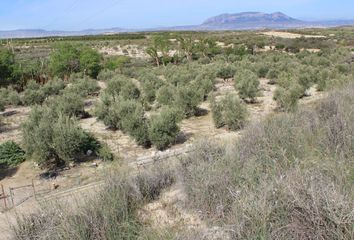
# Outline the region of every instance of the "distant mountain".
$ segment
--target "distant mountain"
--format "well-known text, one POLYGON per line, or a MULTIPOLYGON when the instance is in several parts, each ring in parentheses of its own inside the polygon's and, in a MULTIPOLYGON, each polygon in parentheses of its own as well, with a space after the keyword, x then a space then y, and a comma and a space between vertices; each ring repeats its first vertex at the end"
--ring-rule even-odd
POLYGON ((40 29, 30 29, 7 31, 0 31, 0 38, 30 38, 34 37, 67 36, 100 35, 98 34, 112 34, 126 32, 158 31, 208 31, 231 30, 245 30, 268 29, 287 29, 298 28, 321 27, 333 27, 347 25, 354 25, 354 20, 342 20, 320 21, 304 21, 290 17, 281 12, 277 12, 269 14, 260 12, 242 12, 244 13, 228 14, 223 14, 209 18, 200 25, 180 26, 144 29, 126 29, 122 28, 100 29, 90 29, 79 31, 48 31, 40 29))
POLYGON ((110 29, 90 29, 78 31, 49 31, 41 29, 23 29, 4 31, 0 31, 0 38, 6 39, 7 38, 27 38, 46 37, 67 36, 80 36, 91 35, 108 34, 133 31, 134 30, 130 30, 119 28, 112 28, 110 29))
POLYGON ((224 14, 207 19, 201 26, 207 29, 244 29, 267 28, 283 28, 307 25, 303 21, 292 18, 280 12, 270 14, 258 12, 243 12, 245 13, 229 14, 224 14))

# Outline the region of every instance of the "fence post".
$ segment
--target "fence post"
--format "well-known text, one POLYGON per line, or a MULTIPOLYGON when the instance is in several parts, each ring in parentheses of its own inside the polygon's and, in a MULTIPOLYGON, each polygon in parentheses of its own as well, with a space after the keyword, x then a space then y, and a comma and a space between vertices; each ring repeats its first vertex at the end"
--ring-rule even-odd
POLYGON ((10 195, 13 209, 15 207, 13 193, 11 186, 9 189, 10 191, 10 195))
POLYGON ((7 196, 5 194, 4 188, 2 184, 1 183, 1 187, 2 195, 4 200, 4 204, 6 211, 7 209, 7 204, 6 200, 7 196))
POLYGON ((36 200, 37 200, 35 188, 34 181, 32 178, 32 185, 33 191, 33 195, 35 199, 36 200))

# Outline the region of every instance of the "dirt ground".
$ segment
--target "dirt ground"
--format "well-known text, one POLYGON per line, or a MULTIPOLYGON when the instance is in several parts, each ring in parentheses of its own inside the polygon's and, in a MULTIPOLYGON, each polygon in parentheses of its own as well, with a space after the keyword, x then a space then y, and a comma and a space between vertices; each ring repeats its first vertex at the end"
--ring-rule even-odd
POLYGON ((320 35, 305 35, 293 33, 288 32, 270 31, 268 32, 263 32, 262 34, 269 36, 276 37, 292 39, 301 38, 301 37, 310 38, 326 38, 326 36, 320 35))
MULTIPOLYGON (((47 180, 40 179, 38 175, 44 171, 40 169, 31 161, 27 161, 16 168, 0 172, 0 182, 5 188, 21 186, 31 184, 33 180, 38 191, 50 190, 53 194, 53 186, 58 184, 59 188, 54 191, 60 191, 100 180, 110 165, 102 162, 96 159, 91 159, 93 161, 80 164, 59 174, 55 179, 47 180)), ((227 236, 217 228, 208 228, 204 222, 196 214, 184 212, 183 204, 185 197, 181 185, 177 184, 163 194, 159 200, 146 206, 142 212, 142 217, 150 221, 154 224, 162 226, 166 225, 172 227, 190 227, 192 231, 202 232, 207 236, 209 234, 214 237, 205 239, 227 239, 227 236), (222 236, 218 238, 214 238, 216 236, 222 236)), ((123 162, 128 163, 144 156, 153 156, 159 152, 155 148, 148 149, 138 146, 132 138, 120 131, 111 131, 101 122, 94 117, 89 118, 80 120, 80 125, 85 129, 93 133, 99 140, 108 144, 116 155, 121 157, 123 162)), ((200 106, 204 113, 203 115, 183 120, 180 126, 182 134, 179 141, 172 149, 179 149, 187 146, 199 139, 212 138, 220 139, 224 141, 228 141, 239 137, 243 132, 231 132, 224 128, 216 129, 213 123, 210 107, 208 102, 203 102, 200 106)), ((274 112, 276 108, 276 104, 272 97, 277 86, 268 84, 268 79, 260 79, 260 93, 255 104, 247 104, 250 114, 250 122, 257 121, 274 112)), ((26 119, 30 111, 30 107, 13 107, 7 109, 4 115, 5 123, 7 123, 0 134, 0 143, 9 140, 13 140, 21 144, 22 138, 20 128, 21 123, 26 119)), ((216 85, 216 94, 220 96, 229 93, 236 92, 231 81, 224 81, 220 80, 216 85)), ((308 92, 309 96, 300 100, 300 104, 311 104, 319 99, 323 98, 326 94, 317 92, 314 86, 308 92)), ((8 229, 9 225, 9 221, 14 221, 13 217, 15 213, 10 211, 8 214, 0 214, 0 229, 8 229)), ((26 212, 25 208, 33 208, 33 203, 27 202, 18 208, 26 212)), ((87 100, 93 102, 98 100, 97 98, 87 100)), ((21 198, 21 193, 19 193, 17 198, 21 198)), ((104 89, 104 83, 100 83, 104 89)), ((32 191, 31 187, 26 191, 32 191)), ((24 191, 23 195, 28 194, 24 191)))

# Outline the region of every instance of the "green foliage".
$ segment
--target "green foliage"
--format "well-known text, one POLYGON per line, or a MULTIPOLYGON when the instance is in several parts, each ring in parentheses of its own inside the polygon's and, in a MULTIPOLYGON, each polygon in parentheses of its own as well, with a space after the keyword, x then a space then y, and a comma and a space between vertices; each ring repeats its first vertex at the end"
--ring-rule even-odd
POLYGON ((258 92, 260 83, 258 78, 256 74, 249 70, 245 69, 237 74, 235 77, 235 88, 238 90, 240 98, 245 100, 246 99, 250 99, 251 102, 254 102, 258 92))
POLYGON ((123 76, 117 76, 108 82, 107 87, 105 90, 105 94, 109 95, 115 98, 119 96, 123 97, 125 99, 139 99, 140 95, 140 91, 138 88, 131 79, 127 78, 123 76))
POLYGON ((174 86, 168 85, 164 85, 158 90, 157 95, 157 100, 160 104, 168 106, 170 106, 173 104, 175 93, 176 95, 176 89, 174 86))
POLYGON ((66 87, 63 92, 64 93, 70 93, 75 94, 82 97, 86 97, 91 95, 95 95, 99 90, 100 88, 98 85, 97 81, 87 77, 85 78, 81 78, 73 80, 71 84, 66 87))
POLYGON ((156 98, 156 91, 163 85, 163 81, 156 75, 150 72, 144 72, 140 75, 139 79, 142 84, 142 86, 144 94, 144 98, 150 103, 154 102, 156 98))
POLYGON ((220 78, 225 79, 223 80, 229 79, 234 77, 236 73, 236 70, 233 66, 229 65, 223 65, 221 66, 220 66, 217 72, 217 77, 220 78))
POLYGON ((178 126, 178 122, 180 121, 180 116, 177 110, 171 109, 163 109, 160 115, 152 117, 148 132, 149 132, 149 137, 152 143, 157 149, 162 150, 166 148, 175 142, 180 130, 178 126))
POLYGON ((102 70, 99 74, 98 73, 97 79, 101 81, 107 81, 113 79, 116 74, 114 71, 107 69, 102 70))
POLYGON ((80 52, 80 69, 86 74, 92 78, 97 78, 98 75, 102 67, 101 66, 101 62, 102 58, 100 54, 97 51, 90 48, 82 48, 80 52))
POLYGON ((74 93, 70 92, 65 92, 62 95, 51 98, 46 101, 46 106, 53 111, 59 113, 61 113, 67 116, 74 117, 80 117, 84 116, 85 112, 84 107, 84 100, 78 95, 74 93))
POLYGON ((52 75, 56 76, 60 78, 69 77, 71 73, 79 72, 80 70, 80 52, 75 45, 67 43, 65 43, 57 46, 57 47, 51 55, 50 58, 49 68, 52 74, 52 75))
POLYGON ((53 75, 62 78, 68 78, 72 73, 76 73, 81 71, 93 78, 96 78, 101 68, 100 61, 101 63, 101 58, 100 54, 96 51, 92 49, 88 48, 83 48, 73 44, 68 43, 64 43, 57 46, 57 47, 51 55, 50 58, 49 68, 52 74, 53 75))
POLYGON ((187 117, 193 116, 197 114, 198 110, 198 105, 203 101, 204 95, 203 91, 200 90, 202 89, 198 89, 198 85, 192 84, 188 84, 190 85, 182 86, 178 86, 177 89, 177 93, 176 91, 174 106, 178 109, 187 117))
POLYGON ((0 87, 5 87, 9 85, 10 84, 16 84, 19 78, 18 75, 18 66, 15 61, 15 57, 13 53, 9 50, 0 48, 0 87))
POLYGON ((25 152, 21 149, 19 145, 12 141, 7 141, 1 144, 0 145, 0 166, 4 165, 8 167, 13 167, 18 165, 24 161, 25 161, 25 152))
POLYGON ((130 58, 126 56, 113 56, 115 57, 110 57, 105 59, 105 63, 104 65, 105 69, 107 69, 113 71, 117 70, 117 69, 121 70, 124 66, 130 62, 130 58))
POLYGON ((299 98, 303 95, 303 91, 304 91, 302 86, 295 82, 286 88, 280 87, 277 88, 274 95, 274 100, 276 101, 279 108, 280 109, 284 111, 294 111, 297 107, 298 102, 299 98))
POLYGON ((112 152, 111 151, 111 150, 107 144, 102 144, 98 151, 98 157, 104 161, 112 161, 114 160, 114 156, 112 152))
POLYGON ((4 111, 5 107, 5 105, 10 105, 17 106, 21 104, 22 103, 21 98, 18 92, 13 89, 14 88, 8 87, 7 89, 3 88, 0 88, 0 111, 4 111))
POLYGON ((229 95, 224 96, 221 100, 212 99, 211 103, 213 118, 216 127, 218 128, 222 127, 226 125, 230 130, 235 131, 240 129, 244 126, 248 116, 247 108, 239 99, 236 95, 229 95))
POLYGON ((29 81, 26 86, 25 90, 23 93, 23 98, 22 100, 25 105, 29 105, 42 104, 48 96, 57 95, 59 94, 61 90, 65 88, 65 86, 64 82, 60 79, 54 79, 47 82, 47 83, 42 86, 34 81, 34 80, 29 81))
MULTIPOLYGON (((92 137, 79 127, 78 123, 74 119, 64 115, 62 113, 58 113, 47 107, 34 107, 25 123, 24 123, 22 128, 23 132, 23 138, 24 146, 28 155, 32 157, 41 164, 47 166, 59 164, 63 162, 75 161, 75 160, 86 153, 88 143, 92 137)), ((98 149, 88 149, 94 152, 98 149)))

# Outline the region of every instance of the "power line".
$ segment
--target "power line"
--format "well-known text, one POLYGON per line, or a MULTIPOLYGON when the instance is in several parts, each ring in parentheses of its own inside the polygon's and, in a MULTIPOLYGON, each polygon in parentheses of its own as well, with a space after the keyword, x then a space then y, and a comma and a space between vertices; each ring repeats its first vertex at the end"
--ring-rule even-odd
POLYGON ((51 26, 59 20, 66 16, 70 13, 70 11, 76 8, 78 3, 80 2, 80 0, 76 0, 70 5, 62 11, 65 13, 57 17, 48 24, 41 28, 44 29, 45 29, 49 27, 50 26, 51 26))
POLYGON ((86 18, 77 24, 75 25, 79 26, 82 25, 82 24, 93 20, 97 15, 102 14, 113 7, 117 5, 121 2, 120 0, 116 0, 112 2, 113 3, 100 10, 96 12, 90 16, 86 18))

